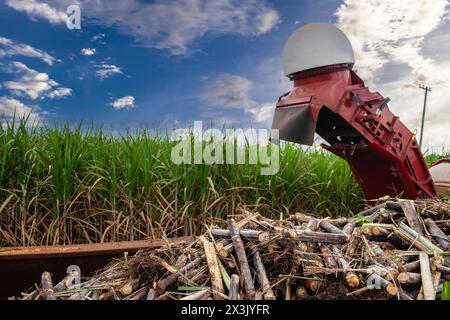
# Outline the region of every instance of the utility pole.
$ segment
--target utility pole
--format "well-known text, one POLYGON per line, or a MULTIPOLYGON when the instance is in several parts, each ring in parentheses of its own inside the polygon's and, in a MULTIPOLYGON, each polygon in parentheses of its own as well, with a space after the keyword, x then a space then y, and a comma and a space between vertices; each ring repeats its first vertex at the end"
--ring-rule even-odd
POLYGON ((420 138, 419 143, 421 149, 422 146, 423 136, 424 126, 425 114, 426 110, 427 96, 428 92, 431 91, 431 87, 429 87, 425 85, 419 85, 419 88, 424 90, 425 91, 424 100, 422 117, 420 134, 420 138))

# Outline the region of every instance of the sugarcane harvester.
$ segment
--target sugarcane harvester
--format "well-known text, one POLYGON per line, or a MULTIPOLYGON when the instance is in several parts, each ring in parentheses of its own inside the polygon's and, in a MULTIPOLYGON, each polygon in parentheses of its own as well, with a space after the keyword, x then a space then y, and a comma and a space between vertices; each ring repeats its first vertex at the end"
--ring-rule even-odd
POLYGON ((315 133, 328 143, 322 147, 347 161, 367 200, 377 199, 386 195, 411 199, 435 197, 436 193, 433 181, 415 136, 388 107, 389 99, 376 92, 371 92, 352 68, 355 61, 352 47, 346 35, 335 26, 322 23, 316 23, 304 26, 291 35, 287 41, 283 50, 283 61, 284 73, 293 83, 293 89, 280 97, 276 105, 272 127, 279 130, 279 139, 301 144, 313 145, 315 133))

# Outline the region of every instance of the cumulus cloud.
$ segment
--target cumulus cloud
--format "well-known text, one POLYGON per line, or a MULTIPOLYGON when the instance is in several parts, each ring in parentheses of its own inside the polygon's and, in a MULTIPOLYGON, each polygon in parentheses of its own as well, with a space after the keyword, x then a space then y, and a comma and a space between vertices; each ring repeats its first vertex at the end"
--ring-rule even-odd
POLYGON ((26 44, 18 43, 10 39, 0 36, 0 57, 20 55, 21 56, 31 57, 40 59, 49 65, 53 65, 56 60, 54 57, 44 51, 35 48, 31 46, 26 44))
POLYGON ((132 96, 125 96, 123 97, 118 99, 110 103, 111 106, 115 109, 130 109, 135 107, 134 101, 135 103, 135 98, 132 96))
POLYGON ((52 98, 60 96, 62 94, 67 96, 71 94, 71 89, 67 88, 56 88, 60 85, 48 76, 48 74, 39 72, 28 67, 24 64, 20 62, 11 62, 11 71, 18 75, 18 77, 11 81, 7 81, 3 82, 3 87, 18 96, 24 96, 34 100, 39 98, 43 98, 48 95, 52 98), (50 92, 53 88, 57 90, 50 92), (54 92, 58 90, 58 93, 54 92))
POLYGON ((123 73, 120 67, 114 65, 104 64, 100 64, 102 65, 97 65, 98 70, 96 71, 96 75, 101 79, 105 79, 110 77, 114 75, 115 74, 123 74, 123 73))
POLYGON ((0 118, 6 119, 10 119, 14 117, 18 118, 22 118, 27 117, 27 125, 37 125, 43 121, 41 114, 38 107, 34 106, 28 106, 20 101, 13 98, 2 96, 0 99, 0 118))
POLYGON ((450 97, 447 92, 450 81, 450 52, 444 48, 443 36, 448 42, 450 37, 446 36, 450 31, 450 21, 448 17, 449 2, 445 0, 436 0, 431 4, 425 0, 392 0, 384 1, 370 0, 364 1, 346 0, 335 12, 338 20, 337 24, 348 36, 354 49, 356 62, 355 67, 360 75, 372 89, 390 97, 392 101, 389 106, 411 130, 420 129, 421 114, 423 99, 423 91, 418 88, 418 84, 425 84, 432 87, 432 91, 429 95, 428 99, 424 138, 426 145, 447 145, 450 138, 450 133, 448 129, 450 118, 444 109, 450 104, 450 97))
POLYGON ((433 67, 433 60, 422 55, 421 50, 425 37, 438 27, 446 17, 448 1, 444 0, 435 0, 431 6, 427 0, 390 0, 386 1, 370 0, 366 1, 346 0, 336 12, 338 19, 338 25, 347 35, 350 39, 355 52, 356 65, 367 79, 373 77, 374 73, 389 62, 406 64, 410 67, 418 82, 429 80, 433 67))
MULTIPOLYGON (((188 53, 190 44, 206 35, 235 34, 245 36, 258 36, 271 30, 279 21, 279 13, 267 5, 265 1, 257 0, 157 0, 153 2, 147 2, 136 0, 78 0, 84 16, 91 19, 86 20, 88 23, 117 28, 120 33, 134 37, 139 44, 151 48, 166 49, 175 55, 182 55, 188 53)), ((37 4, 34 0, 30 1, 35 5, 17 6, 18 0, 11 0, 6 3, 17 10, 25 12, 30 16, 39 16, 50 21, 55 21, 56 12, 62 13, 68 5, 72 4, 73 0, 47 0, 45 10, 40 9, 41 14, 37 14, 31 7, 36 8, 37 4), (50 14, 50 10, 55 14, 50 14)))
POLYGON ((85 56, 91 56, 95 54, 96 50, 95 48, 84 48, 81 50, 81 54, 85 56))
POLYGON ((253 121, 260 123, 269 123, 273 117, 274 103, 269 103, 259 104, 251 98, 250 91, 252 89, 253 85, 252 81, 244 77, 237 75, 225 73, 218 76, 216 80, 212 81, 205 89, 203 98, 208 105, 218 107, 236 109, 240 109, 251 116, 253 121))
POLYGON ((7 81, 3 83, 4 87, 19 96, 26 96, 32 99, 37 99, 44 93, 48 91, 59 84, 53 80, 49 78, 48 74, 44 73, 36 72, 38 71, 29 68, 24 64, 20 62, 13 62, 11 65, 13 69, 16 73, 20 74, 20 77, 12 81, 7 81))
POLYGON ((28 0, 7 0, 6 4, 12 8, 18 11, 26 13, 31 19, 41 18, 46 20, 53 24, 65 23, 67 16, 65 12, 65 8, 61 8, 61 10, 59 10, 42 1, 28 0))

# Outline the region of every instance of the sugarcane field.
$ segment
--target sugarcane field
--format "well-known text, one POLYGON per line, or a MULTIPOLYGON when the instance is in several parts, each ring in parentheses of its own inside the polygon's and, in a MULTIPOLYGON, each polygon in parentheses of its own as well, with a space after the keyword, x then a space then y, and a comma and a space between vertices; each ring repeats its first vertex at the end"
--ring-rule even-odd
MULTIPOLYGON (((167 317, 221 318, 238 317, 272 318, 311 304, 320 313, 337 311, 315 303, 369 303, 390 303, 396 305, 412 300, 450 301, 450 146, 449 113, 450 55, 447 44, 450 39, 450 0, 406 1, 206 0, 10 0, 0 3, 0 243, 0 302, 22 313, 17 304, 37 305, 74 303, 108 305, 111 313, 137 311, 126 303, 152 305, 151 313, 162 312, 167 317)), ((67 315, 45 306, 45 314, 67 315)))

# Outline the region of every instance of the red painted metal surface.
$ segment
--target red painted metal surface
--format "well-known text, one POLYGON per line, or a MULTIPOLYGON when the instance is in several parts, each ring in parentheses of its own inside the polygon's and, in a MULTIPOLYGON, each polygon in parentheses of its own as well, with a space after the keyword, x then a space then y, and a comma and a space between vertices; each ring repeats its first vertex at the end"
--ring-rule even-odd
POLYGON ((372 92, 365 86, 363 81, 346 65, 315 69, 297 74, 292 77, 294 84, 293 90, 281 97, 276 105, 278 110, 288 107, 310 108, 310 116, 316 127, 316 132, 330 144, 321 146, 346 160, 368 200, 375 199, 387 195, 413 199, 431 197, 436 196, 436 190, 414 134, 390 111, 387 105, 388 100, 377 92, 372 92))

